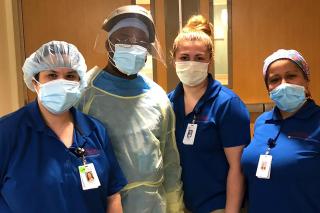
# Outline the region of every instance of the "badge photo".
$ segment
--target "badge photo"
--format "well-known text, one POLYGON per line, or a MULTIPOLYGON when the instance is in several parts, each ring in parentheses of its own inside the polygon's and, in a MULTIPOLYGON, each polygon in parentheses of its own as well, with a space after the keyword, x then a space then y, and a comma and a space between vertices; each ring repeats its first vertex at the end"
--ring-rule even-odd
POLYGON ((79 170, 80 176, 81 181, 83 190, 85 190, 97 188, 101 185, 98 177, 94 166, 93 163, 89 163, 81 166, 79 166, 79 170))
POLYGON ((272 156, 270 155, 260 155, 260 156, 257 168, 256 175, 259 178, 266 179, 270 179, 271 168, 272 156))
POLYGON ((193 145, 194 143, 194 141, 196 133, 197 128, 197 124, 191 123, 193 124, 188 124, 183 140, 183 144, 188 145, 193 145))

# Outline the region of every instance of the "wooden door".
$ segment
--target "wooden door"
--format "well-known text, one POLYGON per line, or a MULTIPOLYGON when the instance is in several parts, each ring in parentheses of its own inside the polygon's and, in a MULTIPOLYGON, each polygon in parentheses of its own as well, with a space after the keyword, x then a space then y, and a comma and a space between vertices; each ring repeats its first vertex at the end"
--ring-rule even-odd
MULTIPOLYGON (((24 43, 25 57, 27 57, 36 50, 43 44, 51 40, 63 40, 72 43, 77 46, 80 51, 85 57, 88 68, 89 69, 96 65, 100 66, 104 66, 107 60, 106 55, 97 52, 93 49, 95 40, 103 21, 111 11, 120 6, 124 5, 131 4, 131 0, 56 0, 21 0, 22 19, 24 43)), ((28 90, 27 94, 28 98, 28 102, 32 101, 36 96, 35 94, 28 90)))

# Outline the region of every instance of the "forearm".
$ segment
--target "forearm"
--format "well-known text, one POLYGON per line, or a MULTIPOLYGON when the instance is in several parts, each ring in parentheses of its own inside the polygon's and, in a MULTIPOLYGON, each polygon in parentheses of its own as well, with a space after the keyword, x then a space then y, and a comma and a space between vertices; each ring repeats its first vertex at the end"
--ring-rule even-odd
POLYGON ((244 183, 244 178, 240 168, 230 168, 228 173, 227 182, 227 192, 226 207, 225 212, 228 213, 239 213, 240 211, 244 195, 245 188, 244 183))
POLYGON ((107 198, 107 206, 106 213, 121 213, 123 212, 121 202, 121 198, 120 193, 115 193, 117 194, 112 195, 107 198))

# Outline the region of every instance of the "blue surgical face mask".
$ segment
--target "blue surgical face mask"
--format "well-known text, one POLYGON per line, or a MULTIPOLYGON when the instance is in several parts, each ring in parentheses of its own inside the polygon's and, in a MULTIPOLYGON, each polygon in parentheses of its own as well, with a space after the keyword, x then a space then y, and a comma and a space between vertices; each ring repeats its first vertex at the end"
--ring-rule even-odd
POLYGON ((275 103, 277 107, 283 111, 289 112, 293 112, 299 109, 305 102, 306 101, 305 88, 302 86, 297 85, 293 84, 284 83, 273 89, 270 93, 270 97, 275 103))
POLYGON ((115 50, 113 58, 115 65, 121 72, 127 75, 133 75, 138 73, 145 65, 146 57, 148 52, 147 49, 141 46, 137 45, 119 44, 115 44, 115 50))
POLYGON ((59 79, 57 80, 49 81, 49 82, 42 84, 38 83, 40 84, 40 88, 38 93, 38 97, 43 106, 49 111, 54 114, 60 114, 68 110, 79 100, 81 96, 80 87, 80 83, 75 81, 70 81, 63 79, 59 79))

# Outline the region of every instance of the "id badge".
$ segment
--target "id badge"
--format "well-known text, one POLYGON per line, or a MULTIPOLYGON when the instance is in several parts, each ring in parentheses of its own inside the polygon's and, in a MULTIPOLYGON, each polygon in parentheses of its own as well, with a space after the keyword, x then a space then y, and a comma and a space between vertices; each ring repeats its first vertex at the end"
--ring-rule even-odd
POLYGON ((80 175, 80 177, 82 185, 82 189, 85 190, 97 188, 101 185, 98 177, 93 163, 89 163, 89 164, 82 165, 78 167, 80 175))
POLYGON ((183 144, 188 145, 193 145, 194 143, 194 141, 196 133, 197 128, 197 124, 188 124, 183 140, 183 144))
POLYGON ((272 156, 270 155, 260 155, 259 161, 256 173, 256 176, 259 178, 266 179, 270 179, 271 168, 272 156))

